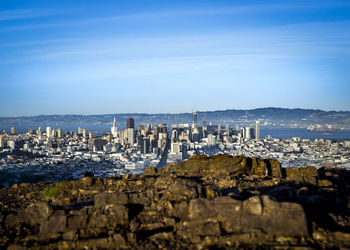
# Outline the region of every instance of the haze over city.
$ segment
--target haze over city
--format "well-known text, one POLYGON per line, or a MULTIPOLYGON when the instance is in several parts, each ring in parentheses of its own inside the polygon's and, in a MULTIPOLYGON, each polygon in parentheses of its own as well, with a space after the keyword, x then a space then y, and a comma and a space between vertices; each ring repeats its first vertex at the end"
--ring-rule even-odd
POLYGON ((26 1, 2 0, 0 7, 0 116, 14 116, 46 114, 97 114, 130 112, 167 113, 189 112, 193 110, 246 109, 265 107, 309 108, 328 110, 350 110, 348 95, 350 91, 350 3, 346 1, 146 1, 26 1))

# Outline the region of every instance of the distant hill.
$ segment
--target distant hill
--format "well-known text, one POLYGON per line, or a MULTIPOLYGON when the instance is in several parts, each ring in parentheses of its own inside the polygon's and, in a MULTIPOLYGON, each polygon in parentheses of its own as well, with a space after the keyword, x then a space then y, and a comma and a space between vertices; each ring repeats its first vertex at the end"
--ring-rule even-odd
MULTIPOLYGON (((311 124, 331 124, 346 128, 350 128, 350 111, 327 111, 307 109, 264 108, 258 108, 250 110, 238 110, 232 109, 228 110, 208 111, 198 111, 198 120, 200 127, 204 119, 210 124, 229 124, 230 126, 241 125, 249 125, 253 123, 257 120, 260 120, 262 125, 269 126, 294 127, 305 127, 311 124)), ((125 120, 129 117, 133 117, 136 124, 159 123, 165 123, 169 125, 173 124, 190 123, 192 118, 192 113, 186 113, 173 114, 165 113, 157 114, 135 113, 125 113, 117 114, 91 115, 43 115, 27 117, 0 117, 0 125, 12 125, 31 124, 35 125, 39 124, 44 125, 84 125, 88 124, 93 125, 102 125, 111 126, 114 117, 116 117, 118 127, 122 129, 125 125, 125 120)))

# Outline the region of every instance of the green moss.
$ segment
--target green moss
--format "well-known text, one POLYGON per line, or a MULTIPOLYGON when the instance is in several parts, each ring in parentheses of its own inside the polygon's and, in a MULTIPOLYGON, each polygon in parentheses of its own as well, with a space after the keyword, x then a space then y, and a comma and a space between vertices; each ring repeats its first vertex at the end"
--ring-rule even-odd
POLYGON ((43 190, 43 194, 45 198, 51 198, 55 197, 60 193, 63 191, 62 187, 55 185, 57 186, 50 186, 46 188, 43 190))

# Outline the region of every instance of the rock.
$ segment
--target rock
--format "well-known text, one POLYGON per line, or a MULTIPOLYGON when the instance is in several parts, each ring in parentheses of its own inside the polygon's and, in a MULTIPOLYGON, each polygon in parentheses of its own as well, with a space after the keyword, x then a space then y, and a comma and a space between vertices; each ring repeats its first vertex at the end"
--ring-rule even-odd
POLYGON ((219 155, 211 158, 202 155, 192 157, 187 161, 157 169, 152 167, 147 168, 145 174, 118 176, 107 179, 86 177, 79 180, 53 184, 23 184, 9 188, 0 188, 0 249, 13 248, 56 249, 81 249, 85 248, 98 249, 140 249, 149 248, 186 249, 267 248, 294 249, 312 247, 325 249, 345 247, 349 246, 350 218, 350 172, 344 169, 326 168, 317 169, 312 167, 282 169, 278 161, 271 159, 247 158, 240 156, 219 155), (46 200, 42 192, 53 187, 59 187, 61 192, 46 200))
POLYGON ((129 212, 128 208, 122 205, 116 205, 112 204, 106 206, 103 211, 106 216, 107 216, 108 224, 110 227, 114 227, 117 225, 124 225, 128 224, 129 212))
POLYGON ((66 228, 67 217, 64 210, 55 210, 52 215, 48 218, 48 220, 41 223, 40 226, 40 234, 49 234, 54 233, 65 232, 66 228))
POLYGON ((279 236, 304 237, 308 237, 309 235, 305 213, 301 205, 295 203, 279 202, 274 201, 267 196, 255 196, 243 202, 242 217, 241 224, 242 222, 242 229, 246 232, 253 229, 263 229, 263 232, 271 236, 279 236))
POLYGON ((16 225, 25 223, 26 224, 33 225, 38 224, 38 225, 46 221, 53 211, 51 207, 50 208, 46 202, 37 202, 39 203, 34 203, 30 204, 27 208, 19 211, 17 215, 13 214, 8 215, 5 221, 5 225, 8 229, 16 227, 16 225))
POLYGON ((128 247, 124 237, 120 234, 114 234, 112 237, 113 242, 116 247, 116 248, 123 249, 127 249, 128 247))
POLYGON ((81 183, 82 183, 86 186, 91 186, 94 182, 94 181, 93 177, 89 176, 85 176, 87 177, 84 177, 80 179, 81 183))
POLYGON ((235 187, 237 184, 236 180, 230 180, 225 179, 218 181, 216 184, 217 187, 221 189, 230 188, 235 187))
POLYGON ((69 230, 76 230, 80 229, 88 227, 87 226, 89 217, 88 215, 81 212, 80 213, 76 212, 78 213, 70 215, 67 218, 67 226, 69 230))
POLYGON ((193 238, 197 236, 216 236, 220 235, 221 232, 219 223, 217 221, 213 221, 201 220, 199 221, 194 221, 184 222, 177 233, 180 237, 187 239, 189 239, 193 238))
POLYGON ((294 182, 298 184, 298 183, 303 182, 303 179, 300 173, 299 168, 295 167, 289 167, 285 169, 286 173, 286 180, 289 181, 294 182))
POLYGON ((128 195, 124 193, 99 193, 94 196, 94 205, 96 208, 100 208, 104 207, 109 204, 122 205, 127 204, 129 201, 128 195))
POLYGON ((191 187, 187 185, 178 183, 173 183, 175 184, 170 184, 167 190, 164 194, 163 198, 173 202, 178 202, 187 201, 194 198, 198 197, 197 190, 193 187, 191 187))
POLYGON ((307 167, 303 167, 299 168, 299 173, 300 171, 301 176, 306 177, 314 177, 318 176, 318 172, 317 168, 313 167, 309 167, 311 166, 307 167))
POLYGON ((146 167, 144 171, 144 175, 149 175, 153 176, 151 175, 156 175, 158 171, 157 172, 157 168, 152 166, 147 166, 149 167, 146 167))
POLYGON ((250 175, 256 175, 262 177, 267 176, 268 174, 268 169, 266 166, 265 162, 261 159, 253 157, 254 158, 249 159, 250 165, 249 163, 248 168, 250 168, 250 175))
POLYGON ((64 240, 68 240, 71 241, 76 240, 78 239, 77 234, 77 232, 75 231, 66 231, 68 232, 64 232, 62 235, 62 239, 64 240))
POLYGON ((16 244, 12 244, 6 249, 11 250, 25 250, 26 248, 20 245, 16 244))
POLYGON ((285 177, 283 176, 281 164, 275 159, 266 159, 268 160, 264 160, 264 161, 266 165, 270 176, 277 178, 281 178, 285 177))
POLYGON ((318 180, 318 187, 322 188, 326 188, 334 186, 333 185, 333 183, 331 181, 327 180, 318 180))
POLYGON ((294 167, 290 167, 285 169, 286 173, 286 178, 289 182, 290 181, 297 183, 308 183, 313 185, 317 185, 317 182, 316 177, 318 176, 318 172, 316 168, 314 167, 306 167, 300 168, 294 167))

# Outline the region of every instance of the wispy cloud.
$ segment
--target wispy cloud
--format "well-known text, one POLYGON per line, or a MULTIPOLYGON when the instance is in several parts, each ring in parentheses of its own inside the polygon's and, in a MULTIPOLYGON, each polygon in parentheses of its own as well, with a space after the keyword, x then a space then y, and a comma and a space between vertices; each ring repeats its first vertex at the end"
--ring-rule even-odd
POLYGON ((12 54, 2 58, 1 63, 8 62, 8 58, 18 63, 23 62, 51 62, 59 63, 71 61, 84 63, 84 61, 107 60, 120 61, 141 58, 188 56, 218 56, 222 55, 251 54, 290 55, 297 55, 305 59, 312 58, 342 58, 349 54, 350 44, 350 22, 335 22, 333 23, 306 23, 245 30, 233 30, 217 33, 208 32, 185 36, 176 35, 166 36, 146 36, 124 38, 112 37, 105 37, 97 38, 93 37, 60 39, 14 44, 20 56, 12 54))

